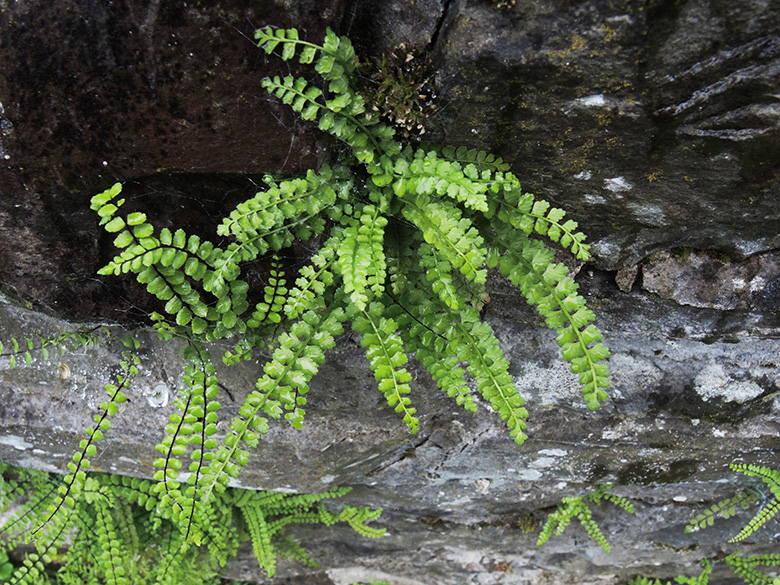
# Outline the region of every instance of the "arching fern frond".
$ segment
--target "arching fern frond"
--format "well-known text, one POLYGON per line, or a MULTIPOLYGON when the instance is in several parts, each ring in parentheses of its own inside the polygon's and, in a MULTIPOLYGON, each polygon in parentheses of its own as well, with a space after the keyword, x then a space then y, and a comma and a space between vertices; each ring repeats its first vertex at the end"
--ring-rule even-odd
MULTIPOLYGON (((758 530, 778 514, 780 510, 780 472, 767 467, 751 464, 741 464, 731 463, 730 468, 735 471, 751 477, 759 478, 768 489, 771 495, 753 517, 742 528, 737 535, 730 539, 728 543, 737 543, 742 541, 758 530)), ((760 499, 760 491, 754 487, 740 490, 736 495, 715 504, 703 512, 698 514, 685 528, 685 533, 694 532, 712 525, 716 516, 720 515, 725 518, 735 516, 738 512, 737 508, 745 509, 760 499)))
POLYGON ((760 528, 775 516, 780 510, 780 473, 776 470, 761 466, 751 464, 747 465, 743 464, 730 464, 731 469, 751 477, 759 478, 769 490, 772 495, 772 497, 755 515, 730 542, 733 543, 740 542, 760 528))
POLYGON ((778 581, 778 577, 770 576, 756 569, 756 567, 765 567, 780 566, 780 554, 767 554, 748 556, 733 553, 725 558, 725 562, 729 565, 734 573, 742 579, 748 585, 777 585, 778 581))
POLYGON ((564 497, 555 511, 549 515, 543 527, 536 544, 540 546, 547 542, 552 535, 561 535, 572 519, 577 518, 583 526, 590 537, 594 539, 605 552, 609 553, 611 548, 605 536, 593 518, 589 504, 594 503, 600 506, 601 500, 605 499, 618 506, 628 513, 634 513, 634 508, 630 501, 623 497, 608 493, 612 486, 606 484, 598 486, 592 493, 583 496, 569 497, 564 497))
POLYGON ((577 293, 578 285, 568 277, 568 270, 562 265, 553 262, 553 254, 537 240, 512 238, 506 226, 499 226, 495 229, 501 248, 509 251, 504 256, 494 254, 490 256, 488 263, 497 267, 510 282, 518 287, 528 302, 536 308, 548 326, 558 332, 557 341, 564 359, 570 363, 572 372, 578 375, 587 407, 594 410, 608 397, 604 389, 609 386, 609 371, 607 365, 601 362, 609 357, 609 351, 601 341, 603 334, 591 323, 596 317, 586 306, 584 299, 577 293))
POLYGON ((414 416, 416 409, 411 406, 411 399, 409 399, 411 375, 403 366, 408 362, 400 338, 396 335, 397 327, 395 321, 384 316, 382 303, 372 302, 352 320, 352 328, 362 334, 361 345, 365 348, 369 363, 379 384, 379 390, 384 394, 388 404, 400 414, 411 432, 416 434, 420 420, 414 416))

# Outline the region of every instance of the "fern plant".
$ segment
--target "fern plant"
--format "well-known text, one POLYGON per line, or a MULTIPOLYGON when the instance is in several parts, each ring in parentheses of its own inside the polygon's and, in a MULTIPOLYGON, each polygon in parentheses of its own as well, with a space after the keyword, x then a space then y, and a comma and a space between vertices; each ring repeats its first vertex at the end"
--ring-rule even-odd
POLYGON ((323 85, 292 76, 267 78, 261 83, 274 97, 349 146, 328 165, 293 179, 265 178, 267 189, 237 206, 217 228, 217 235, 230 241, 224 248, 181 230, 155 229, 143 212, 123 213, 120 183, 93 197, 91 205, 121 252, 100 271, 101 275, 130 273, 164 304, 164 312, 151 317, 161 335, 186 337, 191 370, 160 449, 158 478, 163 496, 182 514, 194 518, 208 514, 209 500, 239 474, 271 419, 283 418, 299 429, 305 418, 309 384, 346 324, 358 333, 381 392, 414 434, 420 425, 411 397, 408 355, 414 356, 428 369, 439 386, 467 410, 476 410, 475 390, 496 410, 517 443, 524 442, 527 411, 509 372, 509 364, 489 324, 480 319, 479 310, 487 300, 487 268, 495 268, 513 283, 556 333, 562 355, 578 377, 587 406, 593 410, 607 397, 609 353, 577 286, 543 241, 554 244, 586 261, 590 254, 575 221, 564 219, 564 212, 522 191, 518 180, 498 157, 464 148, 403 146, 354 88, 356 57, 350 41, 328 30, 322 46, 300 39, 296 30, 265 28, 255 33, 260 45, 269 54, 279 49, 282 59, 312 65, 323 85), (217 421, 216 380, 206 342, 233 337, 235 346, 222 357, 227 364, 251 358, 261 348, 272 354, 221 443, 213 437, 217 421), (241 277, 243 264, 315 236, 324 243, 299 272, 288 275, 276 266, 259 302, 250 301, 249 286, 241 277), (182 457, 189 452, 189 478, 182 484, 177 479, 182 457))
MULTIPOLYGON (((344 505, 339 512, 330 511, 322 502, 347 494, 350 488, 336 488, 321 494, 290 494, 229 489, 215 497, 207 522, 198 526, 201 545, 187 545, 181 523, 189 520, 164 501, 155 488, 156 482, 108 474, 89 474, 67 515, 59 515, 54 523, 49 517, 51 507, 55 506, 60 489, 68 480, 54 474, 20 469, 0 463, 0 512, 14 502, 24 502, 2 527, 5 538, 0 545, 0 557, 18 544, 32 541, 37 551, 28 556, 14 573, 6 576, 9 583, 49 583, 45 566, 66 538, 70 539, 64 565, 56 572, 57 583, 111 583, 116 585, 173 584, 218 584, 217 571, 234 556, 241 542, 251 541, 256 558, 269 577, 274 576, 277 558, 289 558, 311 565, 317 565, 296 541, 285 534, 285 527, 298 523, 318 523, 329 526, 339 522, 347 523, 364 537, 379 537, 385 532, 367 524, 380 516, 382 511, 344 505)), ((10 573, 4 564, 3 571, 10 573)))
MULTIPOLYGON (((737 534, 727 542, 731 543, 739 543, 759 529, 776 515, 780 507, 780 471, 762 466, 731 463, 730 468, 734 471, 753 477, 761 479, 771 495, 759 510, 737 534)), ((744 509, 759 499, 761 493, 756 489, 750 488, 741 491, 736 495, 714 505, 709 509, 697 515, 685 528, 685 533, 691 533, 712 525, 717 514, 727 518, 735 515, 738 507, 744 509)))
MULTIPOLYGON (((705 559, 702 562, 702 572, 696 577, 689 577, 682 575, 678 576, 674 579, 674 583, 681 585, 708 585, 711 572, 711 567, 709 561, 705 559)), ((629 581, 629 585, 664 585, 662 581, 658 579, 653 579, 642 576, 637 576, 629 581)), ((667 581, 665 585, 671 585, 673 582, 667 581)))
POLYGON ((627 512, 633 514, 634 510, 632 502, 623 497, 608 492, 613 487, 607 483, 599 486, 592 492, 583 496, 562 497, 562 501, 554 512, 549 515, 537 540, 537 547, 544 544, 554 535, 561 535, 572 519, 576 517, 584 527, 589 536, 595 540, 605 552, 610 553, 611 548, 600 528, 593 518, 589 504, 593 503, 600 507, 602 499, 608 501, 618 506, 627 512))
POLYGON ((748 556, 733 553, 724 559, 736 575, 743 579, 747 585, 780 585, 780 577, 771 577, 757 570, 756 567, 762 566, 769 567, 780 565, 780 554, 768 554, 748 556))
MULTIPOLYGON (((579 381, 587 407, 595 410, 607 397, 609 352, 577 287, 563 265, 555 263, 551 243, 585 261, 590 254, 575 220, 565 219, 564 212, 522 191, 519 181, 499 157, 461 147, 404 146, 355 89, 355 53, 349 40, 328 31, 322 46, 300 39, 296 30, 266 28, 255 33, 262 49, 312 66, 322 85, 291 76, 264 79, 262 84, 273 96, 347 145, 330 164, 292 179, 265 178, 266 189, 236 207, 217 228, 217 235, 230 243, 220 246, 179 229, 156 229, 142 211, 122 213, 121 183, 93 197, 90 204, 120 252, 100 271, 101 275, 131 273, 164 308, 150 318, 161 339, 182 338, 185 375, 158 450, 154 482, 122 490, 88 474, 90 461, 138 370, 137 342, 129 338, 116 378, 106 385, 107 395, 68 466, 69 472, 35 508, 18 533, 36 538, 37 552, 28 557, 14 582, 35 582, 47 557, 74 527, 97 536, 102 546, 97 568, 117 583, 125 581, 133 559, 121 558, 115 535, 127 535, 129 520, 110 513, 118 499, 154 510, 152 529, 166 521, 166 561, 152 580, 163 582, 190 558, 187 551, 229 538, 213 532, 225 509, 229 481, 239 475, 272 419, 284 419, 295 428, 303 426, 310 383, 346 324, 358 333, 381 392, 413 433, 420 426, 411 397, 409 355, 423 363, 441 389, 467 410, 476 410, 479 395, 497 412, 518 444, 524 442, 527 411, 509 372, 509 364, 489 324, 480 319, 480 309, 488 301, 487 270, 492 268, 509 280, 557 333, 556 341, 579 381), (217 432, 220 408, 215 360, 231 365, 250 359, 261 350, 271 354, 223 438, 217 432), (296 240, 317 237, 323 244, 294 275, 275 262, 264 289, 256 294, 242 277, 243 266, 261 256, 280 253, 296 240), (231 339, 232 348, 216 357, 211 341, 231 339), (95 513, 88 519, 80 513, 87 507, 95 513)), ((269 544, 288 520, 268 520, 267 512, 239 506, 261 563, 272 572, 276 553, 269 544)), ((91 343, 92 337, 84 332, 43 339, 12 340, 4 353, 10 366, 31 361, 34 351, 46 358, 49 348, 91 343)), ((372 518, 367 511, 350 510, 334 520, 317 508, 319 521, 347 521, 357 529, 375 536, 363 523, 372 518)), ((284 547, 303 558, 294 545, 284 547)), ((313 519, 308 509, 299 518, 313 519)))

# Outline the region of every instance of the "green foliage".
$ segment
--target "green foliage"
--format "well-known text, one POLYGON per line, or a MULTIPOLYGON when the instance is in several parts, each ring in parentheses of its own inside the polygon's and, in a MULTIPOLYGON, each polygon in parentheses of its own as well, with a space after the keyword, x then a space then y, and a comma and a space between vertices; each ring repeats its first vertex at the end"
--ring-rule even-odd
POLYGON ((586 530, 588 534, 600 545, 605 552, 609 553, 611 548, 604 535, 593 518, 589 504, 594 503, 599 507, 602 500, 606 500, 618 506, 629 513, 633 513, 634 509, 630 501, 625 498, 609 493, 611 485, 606 484, 598 486, 592 493, 583 496, 569 497, 564 497, 554 513, 549 514, 536 543, 538 547, 547 542, 552 535, 561 535, 572 519, 576 517, 586 530))
MULTIPOLYGON (((198 565, 190 553, 206 547, 220 563, 233 544, 230 479, 238 477, 272 420, 284 418, 294 429, 302 428, 311 381, 346 324, 358 333, 381 392, 413 433, 419 428, 410 385, 409 355, 421 361, 444 391, 467 410, 476 410, 478 394, 497 412, 518 444, 524 442, 527 411, 509 372, 509 364, 491 327, 480 318, 480 310, 488 300, 487 269, 494 268, 510 281, 556 332, 562 356, 578 376, 587 408, 595 409, 607 397, 609 353, 576 285, 545 244, 551 244, 585 261, 590 255, 576 222, 564 218, 564 212, 522 191, 518 180, 499 157, 466 148, 402 145, 356 90, 356 55, 349 40, 328 31, 321 46, 298 38, 297 30, 268 28, 256 32, 259 45, 268 53, 280 50, 282 59, 313 66, 319 80, 279 76, 262 80, 267 92, 347 145, 329 164, 295 179, 264 178, 266 188, 232 210, 216 229, 222 246, 180 229, 156 229, 143 211, 124 212, 121 183, 93 197, 90 204, 119 253, 99 272, 104 275, 132 274, 165 307, 150 318, 161 339, 182 338, 185 373, 155 463, 154 481, 127 485, 88 474, 89 465, 138 368, 137 342, 129 338, 118 372, 68 467, 70 473, 31 506, 12 542, 34 537, 36 549, 13 579, 23 584, 38 579, 49 556, 73 528, 97 540, 93 573, 112 582, 166 582, 198 565), (271 355, 222 436, 217 433, 220 409, 215 361, 209 342, 230 339, 231 347, 220 357, 227 366, 247 360, 261 350, 271 355), (134 545, 150 530, 165 549, 154 573, 136 574, 134 545), (293 274, 286 274, 276 256, 298 239, 321 241, 318 251, 293 274), (250 291, 242 269, 263 255, 273 255, 272 270, 262 291, 250 291), (137 527, 126 511, 139 504, 152 513, 146 524, 137 527)), ((307 561, 299 546, 281 536, 284 525, 297 521, 346 522, 366 537, 381 533, 365 525, 376 513, 346 507, 334 517, 308 496, 293 503, 281 497, 278 510, 269 496, 264 504, 236 506, 260 562, 271 575, 276 557, 283 553, 307 561)), ((47 358, 49 349, 92 343, 89 331, 48 338, 13 340, 6 355, 11 366, 32 360, 35 351, 47 358)), ((599 529, 580 511, 580 520, 596 536, 599 529)), ((587 502, 611 497, 598 490, 587 502)), ((73 574, 87 570, 74 564, 73 574)))
MULTIPOLYGON (((709 579, 711 572, 711 567, 709 561, 705 559, 702 562, 703 569, 699 576, 695 577, 677 576, 673 582, 681 585, 708 585, 709 579)), ((643 576, 639 576, 629 580, 629 585, 664 585, 664 583, 658 579, 651 579, 643 576)), ((667 581, 665 585, 672 585, 672 582, 667 581)))
POLYGON ((281 58, 313 66, 321 83, 291 76, 266 78, 262 85, 275 97, 349 146, 331 164, 293 179, 265 178, 266 189, 236 207, 218 227, 217 234, 231 241, 224 248, 180 230, 156 230, 141 211, 122 215, 121 184, 93 197, 92 206, 120 252, 100 273, 130 273, 165 305, 164 314, 154 314, 153 321, 161 335, 186 337, 204 375, 191 381, 177 404, 182 411, 167 427, 157 477, 175 507, 192 518, 208 508, 208 498, 239 473, 271 419, 285 418, 296 429, 304 422, 309 384, 346 322, 358 333, 381 392, 413 433, 419 429, 406 365, 411 354, 431 372, 438 385, 467 410, 477 409, 473 387, 505 421, 514 440, 523 443, 527 411, 509 372, 509 364, 490 326, 479 319, 479 310, 489 298, 486 288, 487 269, 494 266, 511 281, 557 332, 562 354, 578 377, 589 409, 606 399, 608 351, 573 280, 538 238, 543 238, 585 260, 590 254, 575 221, 564 219, 564 212, 520 190, 519 182, 500 158, 470 149, 432 146, 406 147, 394 139, 394 130, 366 108, 365 100, 355 89, 356 56, 349 40, 328 31, 322 46, 300 39, 296 30, 264 28, 255 34, 265 52, 281 51, 281 58), (271 358, 234 420, 223 443, 193 437, 216 422, 218 403, 202 380, 212 377, 203 343, 225 338, 238 338, 222 360, 229 365, 248 358, 261 348, 271 352, 271 358), (260 301, 252 305, 241 267, 267 253, 277 254, 298 240, 317 236, 324 243, 296 275, 286 275, 275 263, 260 301), (188 487, 177 484, 178 457, 192 449, 188 487))
MULTIPOLYGON (((739 464, 730 464, 731 470, 753 477, 760 478, 769 491, 771 496, 758 511, 729 543, 741 542, 774 517, 780 508, 780 472, 763 466, 739 464)), ((761 494, 757 489, 751 488, 741 491, 736 495, 714 505, 709 509, 697 515, 685 528, 686 533, 693 532, 712 525, 717 514, 727 518, 734 516, 738 508, 745 509, 758 500, 761 494)))
POLYGON ((62 354, 67 351, 71 351, 83 347, 89 347, 94 345, 99 341, 96 332, 99 328, 93 328, 62 332, 55 336, 47 337, 39 335, 32 337, 25 336, 21 338, 12 337, 4 342, 0 340, 0 358, 5 358, 8 367, 12 368, 22 364, 30 364, 37 356, 45 362, 53 357, 51 350, 55 350, 54 354, 62 354))
POLYGON ((778 585, 780 578, 776 577, 771 577, 755 569, 755 567, 762 566, 768 567, 780 565, 780 554, 768 554, 749 556, 738 555, 737 553, 733 553, 724 559, 726 563, 730 566, 734 573, 744 580, 747 585, 778 585))
MULTIPOLYGON (((288 494, 229 489, 215 496, 207 514, 194 520, 202 542, 196 545, 186 541, 186 534, 194 530, 192 518, 169 503, 156 482, 107 474, 89 474, 83 482, 79 496, 67 510, 50 517, 50 511, 67 479, 53 474, 19 469, 0 463, 0 512, 16 501, 25 501, 3 526, 4 538, 0 555, 22 543, 34 544, 35 549, 12 574, 4 577, 14 584, 50 582, 45 569, 59 547, 70 537, 64 564, 57 572, 56 582, 65 584, 102 583, 141 585, 148 583, 163 584, 217 584, 217 572, 236 552, 240 543, 251 540, 259 564, 270 577, 274 575, 277 558, 289 558, 315 565, 298 543, 283 533, 290 524, 319 523, 329 526, 339 522, 347 523, 364 537, 379 537, 385 532, 367 524, 380 516, 382 511, 344 505, 335 513, 323 505, 323 501, 344 496, 350 488, 337 488, 321 494, 288 494)), ((7 564, 0 564, 0 571, 14 570, 7 564)))

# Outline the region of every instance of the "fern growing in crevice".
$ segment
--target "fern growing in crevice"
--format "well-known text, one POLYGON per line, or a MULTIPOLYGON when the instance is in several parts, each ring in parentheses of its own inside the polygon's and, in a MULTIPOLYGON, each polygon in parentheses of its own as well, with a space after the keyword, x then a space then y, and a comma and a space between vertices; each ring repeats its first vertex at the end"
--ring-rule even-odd
POLYGON ((321 494, 292 494, 229 489, 214 498, 208 516, 197 519, 201 544, 188 543, 186 535, 192 520, 169 503, 154 481, 107 474, 90 474, 84 480, 79 497, 65 515, 58 515, 56 521, 46 519, 59 488, 66 484, 66 478, 45 472, 22 470, 0 463, 0 512, 18 500, 28 500, 10 518, 2 528, 7 537, 0 545, 3 552, 29 540, 37 526, 43 526, 34 543, 37 552, 28 555, 9 578, 8 583, 50 583, 48 565, 57 547, 63 546, 65 537, 70 540, 64 564, 55 574, 58 583, 110 583, 116 585, 170 584, 216 584, 218 570, 236 555, 240 542, 251 541, 259 564, 269 577, 274 576, 277 558, 286 558, 316 565, 297 542, 285 534, 285 527, 302 523, 331 525, 344 522, 365 537, 379 538, 385 531, 368 525, 380 516, 381 510, 343 505, 337 513, 324 506, 323 502, 344 496, 350 488, 336 488, 321 494))
MULTIPOLYGON (((283 419, 297 429, 305 420, 310 383, 347 324, 358 333, 381 392, 413 433, 420 424, 413 401, 408 359, 413 355, 429 370, 439 387, 467 410, 476 410, 479 395, 497 412, 518 444, 524 442, 528 411, 509 371, 509 363, 490 325, 480 318, 480 308, 488 301, 487 274, 494 267, 511 282, 556 332, 562 355, 578 378, 588 408, 595 409, 607 398, 609 354, 575 283, 545 244, 557 246, 585 262, 590 254, 575 221, 564 219, 564 212, 522 191, 518 180, 499 157, 463 148, 402 145, 354 88, 356 56, 349 40, 328 31, 322 46, 298 38, 298 31, 266 28, 255 34, 267 54, 279 48, 283 60, 295 59, 314 67, 322 86, 294 76, 266 78, 262 84, 270 94, 347 145, 328 165, 294 179, 265 178, 266 189, 234 208, 217 228, 223 247, 180 229, 156 229, 143 211, 124 213, 121 183, 93 197, 90 203, 119 252, 99 273, 105 276, 131 273, 164 308, 150 317, 161 339, 182 338, 185 375, 155 461, 155 482, 138 498, 156 502, 154 509, 175 528, 164 535, 171 551, 166 562, 174 573, 188 547, 208 545, 208 530, 232 479, 237 478, 273 419, 283 419), (247 360, 261 349, 271 355, 222 436, 216 432, 220 407, 212 352, 214 340, 230 340, 232 346, 220 357, 227 366, 247 360), (296 274, 287 274, 276 264, 259 298, 250 292, 242 268, 262 255, 280 253, 295 241, 316 238, 323 244, 296 274)), ((89 459, 121 402, 138 360, 132 345, 117 381, 105 387, 109 395, 69 466, 70 472, 49 504, 46 530, 66 530, 88 481, 89 459)), ((248 511, 244 518, 268 561, 264 518, 248 511)), ((94 531, 109 535, 119 526, 102 512, 92 519, 94 531)), ((12 362, 36 346, 14 343, 12 362)), ((93 493, 90 505, 100 511, 107 500, 93 493)), ((38 553, 41 560, 58 541, 56 537, 38 553)), ((364 519, 343 518, 359 529, 364 519)), ((167 570, 162 564, 157 578, 164 580, 167 570)), ((30 575, 41 568, 31 560, 30 575)))
MULTIPOLYGON (((704 559, 701 564, 703 568, 701 573, 695 577, 689 577, 682 575, 678 576, 674 579, 674 583, 681 585, 708 585, 711 572, 711 566, 708 560, 704 559)), ((629 585, 673 585, 671 581, 668 581, 664 584, 660 579, 653 579, 642 576, 637 576, 629 581, 629 585)))
MULTIPOLYGON (((758 511, 728 543, 737 543, 742 541, 758 530, 775 516, 780 508, 780 472, 763 466, 731 463, 730 468, 735 471, 751 477, 759 478, 768 489, 771 495, 758 511)), ((735 516, 738 508, 745 509, 760 499, 761 492, 754 487, 739 491, 735 496, 726 499, 714 505, 709 509, 697 515, 685 528, 686 533, 694 532, 712 525, 716 516, 720 515, 724 518, 735 516)))
POLYGON ((579 379, 588 408, 595 409, 605 398, 609 372, 604 360, 610 355, 576 286, 539 237, 587 261, 589 251, 575 221, 564 219, 564 212, 522 191, 519 182, 500 158, 467 148, 403 146, 354 88, 356 56, 349 40, 328 31, 322 46, 300 39, 296 30, 265 28, 255 33, 260 45, 268 54, 280 49, 282 59, 312 65, 323 85, 292 76, 267 78, 261 83, 273 96, 350 147, 321 169, 293 179, 265 178, 266 189, 236 207, 217 228, 217 234, 230 240, 224 248, 180 230, 156 230, 141 211, 122 215, 121 184, 93 197, 92 205, 120 252, 100 274, 130 273, 164 304, 164 313, 153 317, 160 335, 185 337, 193 347, 218 339, 237 339, 222 360, 235 364, 262 348, 272 353, 221 444, 202 436, 194 449, 199 459, 185 489, 176 482, 178 456, 191 449, 183 431, 192 423, 202 435, 210 422, 199 422, 201 404, 190 416, 188 398, 179 403, 184 412, 169 424, 157 477, 176 508, 190 516, 207 512, 209 498, 237 476, 272 419, 284 418, 296 429, 305 421, 308 385, 346 323, 358 333, 381 392, 413 433, 420 427, 406 363, 411 354, 429 370, 440 387, 468 410, 477 408, 472 385, 506 423, 515 442, 523 443, 528 412, 509 372, 509 364, 490 326, 480 319, 479 310, 489 298, 486 288, 488 267, 498 268, 556 331, 563 356, 579 379), (296 274, 284 275, 276 265, 259 302, 252 304, 241 266, 267 253, 279 253, 295 240, 316 237, 323 241, 317 253, 296 274))
POLYGON ((541 546, 549 540, 553 534, 560 536, 573 518, 577 518, 583 526, 590 537, 594 539, 605 552, 609 553, 611 548, 605 536, 593 518, 589 504, 593 503, 600 507, 602 499, 608 501, 633 515, 634 509, 630 501, 623 497, 610 493, 611 485, 605 484, 599 486, 592 492, 584 496, 564 497, 554 512, 549 515, 537 540, 537 546, 541 546))
POLYGON ((761 572, 755 567, 775 567, 780 565, 780 554, 766 554, 749 556, 733 553, 727 556, 724 560, 730 567, 734 573, 742 579, 748 585, 778 585, 780 582, 780 577, 772 577, 761 572))
MULTIPOLYGON (((764 466, 732 463, 729 468, 750 477, 759 478, 769 491, 769 497, 764 496, 765 501, 757 513, 727 542, 733 544, 740 543, 761 528, 775 516, 780 506, 780 472, 764 466)), ((696 515, 685 527, 685 533, 692 533, 712 526, 718 516, 726 519, 734 517, 741 511, 746 510, 762 498, 762 492, 755 485, 738 491, 735 495, 718 502, 696 515)), ((774 554, 746 555, 734 552, 723 559, 737 576, 741 578, 748 585, 778 585, 780 578, 770 576, 756 569, 759 567, 771 567, 780 565, 780 555, 774 554)), ((676 583, 706 585, 710 572, 709 560, 703 561, 705 569, 698 579, 677 576, 676 583)), ((628 585, 662 585, 659 580, 652 581, 644 577, 637 577, 628 585)))

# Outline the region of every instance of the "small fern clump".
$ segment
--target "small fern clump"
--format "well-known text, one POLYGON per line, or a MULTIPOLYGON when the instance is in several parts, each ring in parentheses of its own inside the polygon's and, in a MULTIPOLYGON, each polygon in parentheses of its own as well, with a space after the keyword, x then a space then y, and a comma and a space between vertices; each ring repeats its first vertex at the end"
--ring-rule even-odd
MULTIPOLYGON (((739 464, 730 464, 731 470, 753 477, 759 478, 769 490, 771 497, 737 534, 727 542, 731 543, 739 543, 759 529, 776 515, 780 508, 780 472, 763 466, 739 464)), ((724 519, 736 515, 737 506, 744 510, 760 498, 760 492, 754 488, 747 488, 734 496, 714 505, 709 509, 697 515, 685 528, 686 533, 694 532, 712 525, 716 516, 721 515, 724 519)))
POLYGON ((217 571, 236 555, 240 542, 251 541, 256 558, 269 577, 274 576, 277 558, 288 558, 310 565, 317 565, 296 541, 285 534, 285 527, 298 523, 319 523, 329 526, 338 522, 346 523, 363 536, 379 538, 385 531, 367 525, 380 516, 382 511, 344 505, 339 512, 330 511, 321 502, 346 495, 348 488, 336 488, 322 494, 289 494, 229 489, 215 497, 207 520, 196 528, 202 539, 200 545, 187 545, 185 535, 193 530, 181 526, 188 518, 166 503, 153 481, 107 474, 90 474, 85 480, 78 497, 66 514, 58 514, 53 522, 49 512, 56 507, 59 491, 68 480, 54 474, 20 469, 0 463, 0 512, 5 511, 12 502, 24 502, 2 527, 4 538, 0 543, 0 557, 19 544, 33 542, 36 552, 29 554, 15 571, 9 564, 0 565, 4 582, 17 584, 26 583, 111 583, 115 585, 171 584, 218 585, 217 571), (50 578, 46 566, 67 538, 69 542, 64 564, 56 573, 56 581, 50 578))
POLYGON ((509 364, 489 324, 480 319, 479 310, 487 300, 487 268, 497 268, 555 330, 562 355, 579 379, 587 406, 593 410, 606 398, 608 349, 565 266, 555 263, 543 239, 587 261, 589 251, 575 221, 564 219, 564 212, 522 191, 518 180, 498 157, 464 148, 403 146, 355 90, 356 57, 350 41, 329 31, 322 46, 300 39, 296 30, 265 28, 255 34, 267 54, 280 49, 282 59, 313 65, 322 86, 294 76, 266 78, 262 84, 272 95, 349 146, 328 165, 293 179, 265 178, 266 189, 236 207, 217 228, 217 235, 230 241, 224 248, 179 229, 156 229, 142 211, 123 215, 120 183, 92 198, 92 206, 120 252, 100 274, 130 273, 164 304, 164 313, 152 315, 157 330, 165 337, 176 335, 189 340, 185 358, 193 368, 161 445, 158 478, 166 497, 185 515, 207 514, 208 499, 239 474, 271 419, 283 418, 299 429, 305 418, 309 384, 347 323, 358 333, 381 392, 413 433, 420 426, 411 397, 408 354, 426 366, 439 386, 466 409, 476 410, 475 390, 496 410, 517 443, 524 442, 527 411, 509 372, 509 364), (228 364, 251 358, 260 348, 272 353, 222 442, 214 438, 218 407, 215 396, 218 383, 205 342, 233 337, 235 344, 222 358, 228 364), (250 301, 249 286, 242 278, 242 266, 260 256, 285 250, 295 239, 308 240, 316 235, 323 245, 296 274, 286 274, 276 265, 259 302, 250 301), (177 479, 183 456, 190 451, 189 476, 184 486, 177 479))
POLYGON ((633 504, 626 498, 609 493, 611 485, 606 484, 598 486, 593 492, 583 496, 564 497, 555 511, 549 515, 537 540, 537 547, 545 544, 553 534, 560 536, 573 518, 577 518, 590 536, 598 543, 605 552, 610 553, 611 548, 603 533, 593 518, 589 504, 594 503, 599 507, 602 500, 606 500, 618 506, 630 514, 634 512, 633 504))
MULTIPOLYGON (((701 563, 703 568, 701 573, 695 577, 689 577, 682 575, 678 576, 674 579, 674 583, 681 585, 708 585, 711 572, 711 567, 709 561, 705 559, 701 563)), ((671 581, 666 581, 665 584, 659 579, 653 579, 643 576, 639 576, 629 580, 629 585, 673 585, 671 581)))

